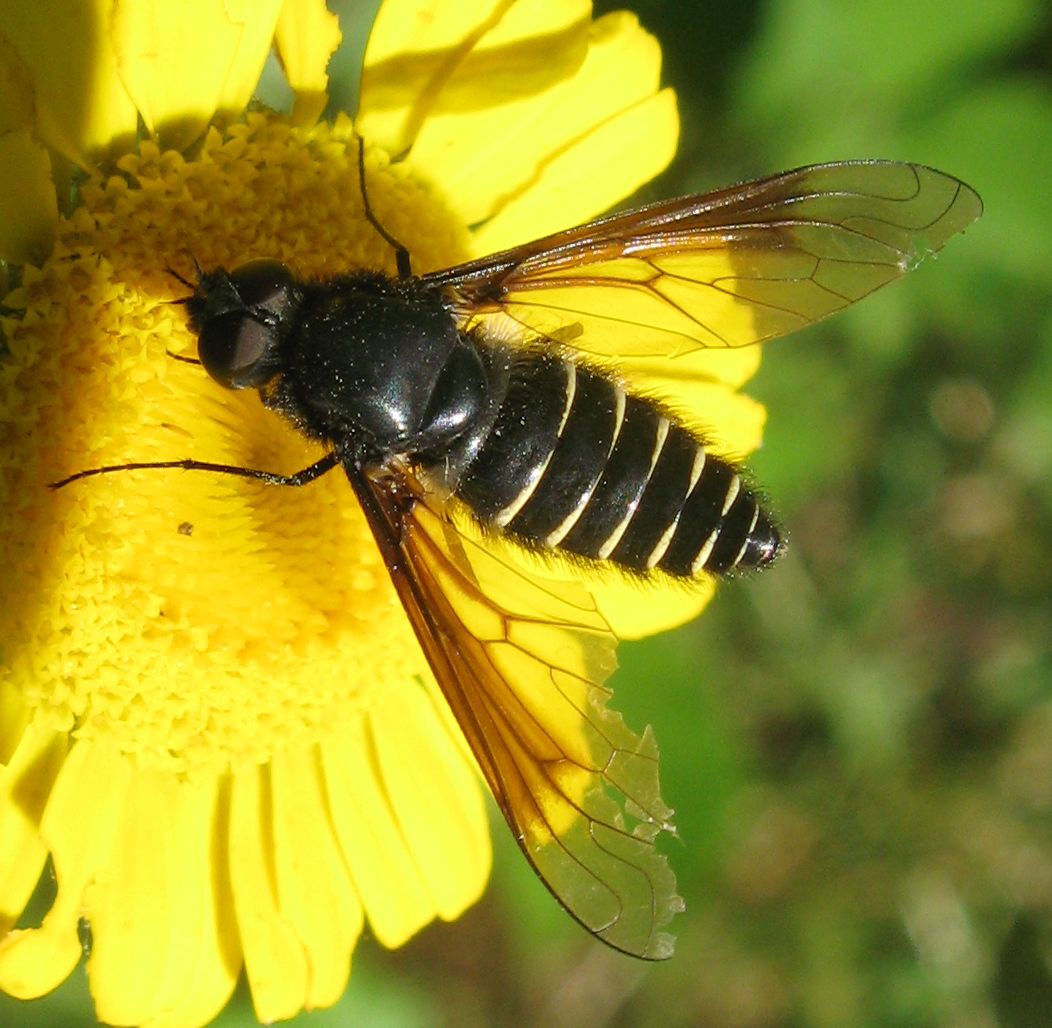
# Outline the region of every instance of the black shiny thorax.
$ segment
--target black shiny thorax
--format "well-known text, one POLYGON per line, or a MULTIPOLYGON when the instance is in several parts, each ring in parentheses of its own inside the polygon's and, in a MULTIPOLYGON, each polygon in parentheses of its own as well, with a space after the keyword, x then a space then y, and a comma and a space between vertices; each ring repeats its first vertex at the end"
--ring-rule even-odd
POLYGON ((465 343, 442 296, 412 280, 404 282, 370 272, 331 280, 323 285, 305 284, 299 306, 282 346, 282 373, 267 397, 268 403, 290 416, 308 434, 336 441, 352 441, 366 463, 400 453, 425 451, 448 444, 476 418, 485 394, 485 377, 471 347, 465 343))

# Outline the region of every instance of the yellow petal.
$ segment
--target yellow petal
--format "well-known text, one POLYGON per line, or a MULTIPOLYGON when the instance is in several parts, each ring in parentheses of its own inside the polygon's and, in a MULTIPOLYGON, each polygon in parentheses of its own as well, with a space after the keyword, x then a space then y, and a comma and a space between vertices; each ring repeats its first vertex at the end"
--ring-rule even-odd
POLYGON ((218 109, 239 110, 245 105, 259 79, 269 49, 281 0, 209 0, 203 4, 176 0, 140 0, 115 6, 109 28, 121 79, 151 132, 159 132, 167 143, 180 148, 197 138, 218 109))
MULTIPOLYGON (((495 97, 485 107, 460 105, 431 111, 422 125, 408 157, 414 166, 439 186, 458 215, 468 224, 480 222, 525 191, 532 192, 549 164, 619 116, 637 108, 657 92, 661 54, 655 40, 625 11, 598 20, 591 28, 585 60, 573 74, 527 95, 498 92, 483 70, 469 75, 476 95, 495 97)), ((623 124, 611 124, 601 144, 569 159, 555 179, 561 184, 578 183, 580 159, 589 161, 583 195, 576 198, 597 213, 622 196, 618 175, 611 190, 600 188, 597 200, 589 200, 597 184, 625 163, 635 186, 669 161, 677 134, 673 100, 659 113, 640 110, 623 124), (648 167, 643 178, 636 165, 648 167), (665 137, 655 148, 652 138, 665 137)), ((553 229, 581 219, 576 208, 567 222, 562 209, 554 215, 553 229)), ((451 83, 467 92, 469 69, 461 68, 451 83)), ((530 238, 547 230, 534 224, 530 238)))
POLYGON ((205 1023, 218 1013, 234 988, 240 968, 239 955, 231 948, 230 898, 225 886, 225 867, 215 868, 216 792, 214 783, 193 786, 168 773, 139 772, 132 777, 111 860, 101 869, 85 893, 84 911, 93 932, 88 972, 99 1021, 116 1024, 205 1023))
POLYGON ((24 63, 16 50, 4 36, 0 34, 0 136, 15 129, 32 125, 35 113, 35 104, 31 71, 24 63))
MULTIPOLYGON (((10 44, 0 35, 0 259, 17 264, 41 264, 51 251, 57 228, 57 206, 50 155, 36 133, 36 107, 30 71, 10 44)), ((4 743, 0 741, 0 755, 4 750, 4 743)))
POLYGON ((301 1009, 308 993, 310 972, 306 953, 291 923, 281 915, 274 878, 272 811, 270 805, 269 767, 243 770, 234 776, 230 815, 230 871, 238 929, 255 1010, 259 1020, 265 1023, 291 1017, 301 1009))
POLYGON ((625 362, 625 373, 629 375, 641 374, 649 379, 669 383, 674 391, 676 382, 708 381, 723 384, 733 389, 741 388, 756 372, 760 365, 762 354, 762 346, 755 345, 733 348, 700 349, 669 359, 643 359, 625 362))
POLYGON ((58 216, 55 187, 51 175, 51 164, 47 150, 33 139, 28 128, 5 132, 0 138, 0 259, 18 264, 41 264, 51 251, 54 242, 58 216))
POLYGON ((490 869, 490 838, 476 778, 435 712, 432 698, 421 689, 404 691, 397 702, 378 703, 370 718, 380 774, 410 851, 417 855, 420 872, 440 918, 453 919, 481 895, 490 869))
POLYGON ((646 376, 644 389, 647 394, 659 399, 676 413, 684 424, 704 436, 716 454, 739 462, 760 445, 767 412, 763 405, 722 382, 698 377, 680 378, 655 372, 646 376))
POLYGON ((0 764, 6 764, 11 761, 16 751, 24 743, 24 736, 29 717, 29 710, 19 690, 7 683, 0 685, 0 764))
POLYGON ((273 38, 282 0, 225 0, 223 7, 228 17, 239 28, 239 41, 228 61, 226 77, 215 106, 218 111, 240 112, 248 105, 257 87, 273 38))
POLYGON ((589 583, 589 587, 602 614, 617 637, 622 640, 636 640, 677 627, 696 617, 711 599, 715 591, 715 581, 703 580, 686 584, 665 580, 653 583, 644 583, 626 576, 609 575, 600 582, 589 583))
POLYGON ((473 234, 472 255, 485 255, 590 220, 615 205, 667 167, 675 153, 679 124, 674 93, 665 89, 602 123, 558 153, 540 170, 529 187, 505 203, 473 234))
POLYGON ((328 76, 327 71, 328 62, 342 39, 337 17, 326 9, 323 0, 284 0, 277 23, 275 40, 286 77, 296 96, 292 119, 295 124, 311 124, 319 117, 327 101, 328 76))
POLYGON ((111 0, 49 3, 47 17, 41 17, 41 5, 30 0, 10 0, 0 6, 0 32, 18 54, 32 80, 39 136, 50 146, 84 168, 91 167, 93 155, 108 148, 115 140, 132 140, 136 129, 136 110, 118 76, 116 60, 107 31, 111 0))
POLYGON ((65 734, 31 729, 25 732, 9 763, 0 770, 0 936, 9 931, 18 920, 40 877, 47 855, 39 830, 40 818, 48 795, 66 753, 68 743, 65 734))
POLYGON ((400 154, 410 146, 424 120, 439 113, 459 110, 475 111, 534 94, 572 74, 584 59, 591 8, 589 0, 521 0, 513 5, 504 0, 491 0, 470 4, 452 4, 442 0, 388 0, 382 6, 370 35, 362 73, 358 127, 368 141, 381 146, 393 154, 400 154))
POLYGON ((39 928, 11 932, 0 944, 0 989, 23 999, 42 995, 59 985, 75 967, 82 953, 77 931, 86 886, 108 862, 116 841, 119 821, 130 779, 130 763, 105 747, 77 744, 70 750, 57 777, 42 818, 41 835, 52 854, 58 887, 55 901, 39 928))
POLYGON ((358 896, 354 893, 332 830, 318 752, 313 749, 278 754, 272 761, 273 839, 274 871, 281 918, 292 927, 304 950, 308 971, 307 993, 300 1003, 308 1008, 330 1006, 340 997, 348 980, 351 952, 361 932, 363 913, 358 896))
MULTIPOLYGON (((322 747, 331 815, 346 863, 370 922, 371 931, 383 945, 393 948, 400 945, 438 914, 425 886, 423 876, 407 844, 373 758, 374 748, 366 720, 360 719, 334 739, 327 741, 322 747)), ((390 686, 401 692, 405 687, 417 688, 409 683, 399 686, 392 682, 390 686)))

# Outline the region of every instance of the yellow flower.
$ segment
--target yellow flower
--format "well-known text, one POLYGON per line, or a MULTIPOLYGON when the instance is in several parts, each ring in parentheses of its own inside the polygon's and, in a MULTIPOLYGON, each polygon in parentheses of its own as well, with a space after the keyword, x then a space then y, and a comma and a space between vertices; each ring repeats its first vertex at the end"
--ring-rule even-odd
MULTIPOLYGON (((249 396, 229 393, 171 355, 194 351, 178 298, 185 291, 169 273, 278 255, 305 275, 393 265, 391 249, 362 219, 355 132, 366 138, 369 199, 385 229, 408 246, 416 272, 449 265, 598 215, 662 169, 673 153, 678 125, 672 93, 659 88, 659 47, 626 12, 593 21, 585 0, 542 0, 466 5, 434 0, 387 0, 369 38, 357 121, 316 122, 325 102, 325 64, 340 35, 322 3, 120 4, 98 0, 43 20, 37 4, 7 4, 0 18, 0 251, 15 275, 0 312, 2 436, 0 654, 0 989, 26 999, 53 990, 81 959, 80 920, 90 928, 89 979, 99 1019, 112 1024, 203 1025, 224 1006, 244 966, 258 1017, 268 1022, 337 1000, 365 919, 383 945, 398 946, 433 918, 454 919, 481 894, 491 861, 482 794, 461 735, 434 684, 346 482, 331 474, 307 490, 265 488, 227 476, 138 472, 108 475, 52 493, 47 484, 84 467, 191 456, 241 466, 296 471, 319 453, 249 396), (297 100, 290 116, 244 112, 272 42, 297 100), (39 880, 54 873, 56 897, 38 926, 19 922, 39 880)), ((754 351, 709 356, 705 385, 665 382, 662 394, 684 410, 706 405, 722 449, 742 454, 757 445, 763 411, 735 390, 755 369, 754 351)), ((613 581, 601 587, 603 612, 621 636, 640 635, 688 618, 706 599, 694 592, 640 609, 635 589, 613 581)))

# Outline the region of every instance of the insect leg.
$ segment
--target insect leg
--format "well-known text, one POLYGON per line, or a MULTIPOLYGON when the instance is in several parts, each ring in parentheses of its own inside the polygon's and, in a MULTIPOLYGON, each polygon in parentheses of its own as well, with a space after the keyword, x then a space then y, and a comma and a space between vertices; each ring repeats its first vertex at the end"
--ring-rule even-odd
POLYGON ((88 469, 77 472, 49 485, 54 491, 80 479, 123 471, 166 469, 176 469, 192 471, 205 471, 236 476, 261 481, 269 485, 301 487, 324 475, 342 460, 335 449, 312 464, 295 473, 289 475, 219 463, 188 459, 153 462, 132 462, 88 469))
POLYGON ((406 279, 412 276, 409 252, 405 246, 391 235, 383 226, 375 216, 369 203, 366 185, 364 162, 364 139, 359 135, 358 142, 358 166, 360 186, 365 217, 370 224, 378 233, 394 250, 399 279, 406 279))

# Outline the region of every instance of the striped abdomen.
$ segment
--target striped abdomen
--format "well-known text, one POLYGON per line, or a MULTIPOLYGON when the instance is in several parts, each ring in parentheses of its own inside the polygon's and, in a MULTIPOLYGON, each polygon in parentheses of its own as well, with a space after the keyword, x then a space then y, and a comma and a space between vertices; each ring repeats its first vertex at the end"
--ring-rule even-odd
POLYGON ((658 569, 681 578, 761 566, 774 559, 782 545, 779 532, 762 510, 733 465, 708 453, 703 440, 680 426, 653 402, 627 394, 621 386, 600 374, 553 355, 524 353, 515 358, 506 394, 473 460, 464 469, 454 490, 483 521, 531 545, 560 550, 596 560, 608 560, 638 573, 658 569))

